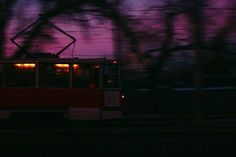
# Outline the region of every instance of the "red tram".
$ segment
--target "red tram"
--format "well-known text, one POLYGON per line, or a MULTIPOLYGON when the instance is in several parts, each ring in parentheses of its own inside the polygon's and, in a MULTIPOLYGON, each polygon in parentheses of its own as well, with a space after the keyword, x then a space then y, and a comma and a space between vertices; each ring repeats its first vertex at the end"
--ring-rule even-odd
POLYGON ((121 109, 124 97, 121 92, 119 62, 116 60, 107 60, 103 58, 93 59, 83 59, 73 58, 69 59, 53 58, 24 58, 26 59, 12 60, 0 60, 0 118, 7 118, 12 112, 21 111, 44 110, 48 111, 63 110, 65 111, 65 116, 70 119, 79 119, 98 120, 116 118, 121 117, 122 113, 121 109))

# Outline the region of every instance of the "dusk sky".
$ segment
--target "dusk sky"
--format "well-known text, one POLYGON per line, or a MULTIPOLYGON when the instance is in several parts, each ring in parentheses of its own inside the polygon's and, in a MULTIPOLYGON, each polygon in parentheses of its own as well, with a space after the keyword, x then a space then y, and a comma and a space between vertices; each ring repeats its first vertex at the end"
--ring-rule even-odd
MULTIPOLYGON (((66 21, 58 20, 54 20, 54 24, 58 26, 69 34, 76 38, 76 42, 75 47, 72 46, 63 53, 60 57, 67 57, 72 55, 75 56, 93 56, 91 57, 100 56, 111 56, 113 55, 112 32, 112 27, 110 22, 108 21, 105 23, 99 23, 96 21, 92 22, 92 30, 91 28, 88 35, 83 28, 77 26, 75 23, 66 21)), ((16 10, 9 26, 8 33, 8 37, 9 39, 15 35, 18 31, 23 29, 29 25, 36 20, 41 12, 37 0, 33 0, 29 1, 19 0, 16 6, 16 10), (22 16, 18 16, 18 11, 21 11, 22 16)), ((148 4, 147 1, 143 1, 129 0, 128 4, 130 8, 130 13, 135 14, 137 13, 136 10, 143 9, 148 4)), ((63 35, 64 34, 58 33, 54 33, 55 36, 61 44, 60 48, 64 45, 69 42, 68 38, 63 35)), ((50 42, 46 44, 49 46, 44 46, 43 51, 49 52, 58 51, 58 49, 55 50, 51 47, 58 47, 58 43, 52 43, 50 42)), ((10 56, 16 47, 8 40, 7 47, 7 56, 10 56)))
MULTIPOLYGON (((75 57, 76 56, 80 55, 84 56, 85 55, 111 55, 112 53, 112 44, 111 39, 112 41, 111 30, 109 24, 99 26, 98 24, 95 29, 91 29, 89 39, 85 38, 87 34, 85 33, 83 29, 82 29, 72 22, 71 23, 66 21, 61 21, 55 20, 54 24, 58 26, 66 32, 76 38, 76 43, 73 51, 73 46, 72 46, 63 53, 62 56, 71 56, 73 52, 75 57), (106 43, 106 46, 104 46, 104 43, 106 43)), ((21 0, 21 3, 18 3, 17 6, 18 9, 22 10, 23 17, 19 17, 16 12, 14 16, 14 17, 11 21, 10 26, 8 30, 9 31, 8 36, 9 39, 14 36, 16 32, 23 29, 32 23, 36 20, 37 20, 38 16, 41 12, 38 7, 39 6, 36 0, 30 1, 31 3, 26 4, 24 0, 21 0), (21 23, 21 25, 20 26, 17 24, 21 23), (27 9, 23 8, 27 6, 27 9), (22 20, 23 22, 24 20, 23 25, 22 24, 22 20)), ((54 38, 57 38, 61 44, 60 48, 61 48, 66 44, 69 42, 68 38, 62 34, 60 33, 56 33, 54 38)), ((43 51, 48 52, 53 52, 52 46, 57 47, 59 43, 49 43, 51 44, 48 48, 46 45, 43 49, 43 51)), ((8 40, 8 41, 7 47, 10 48, 7 53, 9 56, 16 47, 8 40)), ((58 51, 58 49, 55 50, 56 51, 58 51)))
MULTIPOLYGON (((71 35, 75 37, 77 41, 74 48, 73 45, 63 53, 61 57, 75 56, 112 56, 114 51, 112 40, 113 39, 112 32, 112 28, 111 23, 107 20, 106 22, 102 23, 93 20, 91 23, 92 27, 87 35, 85 30, 73 22, 55 19, 54 24, 58 26, 71 35)), ((13 17, 9 25, 7 32, 9 39, 15 35, 18 31, 23 29, 36 20, 41 12, 37 0, 33 0, 27 1, 23 0, 19 0, 16 5, 13 17), (18 15, 20 11, 21 16, 18 15)), ((129 14, 136 15, 149 16, 147 12, 140 11, 148 8, 154 5, 158 5, 160 6, 164 4, 164 0, 156 1, 155 2, 144 0, 128 0, 126 5, 128 6, 129 14)), ((209 23, 208 27, 211 28, 207 35, 210 36, 214 35, 215 30, 225 23, 225 17, 227 17, 229 12, 225 11, 216 12, 211 10, 208 10, 210 17, 208 23, 209 23), (217 12, 217 16, 215 15, 217 12)), ((57 43, 55 42, 49 42, 45 41, 43 51, 48 52, 46 51, 52 52, 57 51, 69 42, 68 38, 59 33, 54 33, 54 36, 58 39, 57 43), (58 49, 54 50, 55 46, 58 49)), ((184 37, 186 29, 188 29, 183 17, 177 17, 176 20, 178 24, 175 25, 175 27, 180 38, 184 37)), ((222 1, 221 0, 217 1, 213 0, 209 2, 211 7, 226 7, 230 5, 230 0, 222 1)), ((8 40, 7 46, 7 55, 11 55, 14 51, 16 47, 8 40)), ((155 17, 147 17, 152 19, 154 24, 152 25, 154 29, 159 29, 160 25, 157 18, 155 21, 155 17)))

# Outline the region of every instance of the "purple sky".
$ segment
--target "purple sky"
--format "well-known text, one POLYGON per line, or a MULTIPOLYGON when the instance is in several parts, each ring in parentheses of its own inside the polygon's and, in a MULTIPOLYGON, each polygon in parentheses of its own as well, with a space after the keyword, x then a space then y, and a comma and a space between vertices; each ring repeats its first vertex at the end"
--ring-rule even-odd
MULTIPOLYGON (((65 31, 69 34, 76 38, 76 42, 75 47, 71 46, 63 53, 61 57, 67 57, 72 55, 72 53, 76 56, 82 56, 99 55, 97 56, 103 55, 101 56, 108 55, 112 55, 113 50, 111 26, 108 24, 100 26, 98 25, 93 26, 96 28, 90 30, 89 34, 91 35, 87 39, 84 30, 79 27, 75 24, 69 22, 65 22, 57 21, 53 23, 65 31)), ((26 22, 25 20, 25 26, 20 26, 20 28, 16 25, 13 23, 17 23, 22 19, 17 19, 17 18, 12 21, 8 30, 8 39, 9 39, 14 36, 15 33, 24 28, 28 25, 35 21, 38 18, 35 13, 35 16, 31 16, 26 22)), ((68 43, 69 43, 69 41, 67 37, 60 33, 55 33, 54 36, 57 40, 58 38, 58 43, 54 43, 50 45, 46 44, 42 50, 45 51, 53 52, 54 51, 52 48, 53 46, 57 47, 61 43, 60 49, 61 48, 68 43)), ((17 48, 9 41, 11 40, 6 40, 8 41, 7 46, 8 50, 7 53, 10 57, 11 53, 17 48)), ((58 49, 54 50, 58 51, 58 49)))
MULTIPOLYGON (((62 55, 62 57, 67 57, 72 55, 72 52, 76 56, 82 56, 86 57, 91 56, 91 57, 100 56, 109 56, 113 55, 112 32, 112 27, 109 22, 105 23, 99 23, 94 20, 92 24, 93 28, 89 32, 91 38, 87 38, 85 30, 79 27, 75 23, 64 21, 56 20, 54 23, 61 28, 76 38, 77 40, 73 51, 73 47, 71 47, 66 51, 62 55)), ((38 14, 41 13, 36 0, 31 0, 27 1, 23 0, 18 0, 16 7, 17 13, 15 12, 7 31, 8 39, 14 36, 15 33, 24 28, 30 24, 38 18, 38 14), (23 16, 19 16, 17 12, 22 12, 23 16)), ((130 12, 130 14, 137 15, 145 15, 149 18, 155 19, 156 17, 149 17, 147 12, 141 12, 138 10, 148 9, 150 6, 157 5, 162 6, 165 0, 154 1, 150 0, 128 0, 128 4, 130 12)), ((225 23, 225 19, 230 13, 226 11, 215 11, 209 10, 209 15, 211 15, 207 22, 209 22, 208 27, 211 28, 207 35, 212 36, 215 32, 221 26, 225 23)), ((186 33, 183 29, 188 27, 183 17, 177 17, 176 20, 178 24, 175 25, 175 28, 179 31, 176 33, 180 35, 175 38, 188 38, 188 36, 185 37, 186 33)), ((211 7, 215 7, 222 8, 230 6, 232 2, 229 0, 210 0, 209 4, 211 7)), ((59 43, 68 42, 70 41, 65 40, 65 37, 59 34, 55 34, 59 41, 54 45, 49 42, 48 46, 44 46, 44 51, 53 52, 52 47, 58 47, 59 43)), ((10 56, 14 51, 16 47, 8 40, 7 46, 7 55, 10 56)), ((158 29, 161 27, 157 19, 152 21, 153 28, 158 29)))
MULTIPOLYGON (((112 31, 112 27, 109 22, 105 23, 106 24, 101 24, 94 22, 93 27, 89 33, 90 35, 88 39, 84 32, 84 30, 79 27, 75 24, 68 22, 55 20, 54 24, 55 24, 77 39, 73 52, 73 46, 66 50, 60 57, 67 57, 72 55, 77 56, 84 56, 88 57, 89 56, 93 57, 98 56, 112 56, 113 54, 112 31)), ((34 21, 38 18, 38 14, 41 12, 38 6, 37 0, 30 0, 27 4, 25 0, 19 0, 16 6, 16 10, 20 11, 24 16, 18 16, 18 14, 14 12, 14 16, 11 21, 8 31, 8 37, 9 39, 14 36, 15 33, 23 29, 34 21), (21 23, 21 26, 17 25, 21 23), (22 24, 24 20, 23 25, 22 24)), ((136 9, 138 10, 144 8, 142 7, 148 3, 146 1, 128 0, 128 4, 134 13, 136 9)), ((7 48, 7 55, 9 57, 16 48, 8 39, 7 48)), ((68 42, 70 41, 63 41, 64 36, 59 34, 54 35, 58 37, 59 43, 68 42)), ((43 51, 47 51, 51 52, 53 51, 49 46, 45 46, 43 51)), ((56 44, 52 44, 51 47, 52 47, 56 44)), ((58 43, 55 45, 58 46, 58 43)))

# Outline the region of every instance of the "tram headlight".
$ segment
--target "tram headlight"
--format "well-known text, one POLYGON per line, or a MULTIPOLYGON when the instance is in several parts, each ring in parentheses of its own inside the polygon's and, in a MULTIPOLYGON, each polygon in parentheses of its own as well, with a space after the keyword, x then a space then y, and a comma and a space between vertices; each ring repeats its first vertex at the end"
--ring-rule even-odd
POLYGON ((112 62, 113 64, 117 64, 119 62, 117 60, 113 60, 112 62))
POLYGON ((99 69, 101 67, 98 65, 94 65, 95 70, 96 69, 99 69))

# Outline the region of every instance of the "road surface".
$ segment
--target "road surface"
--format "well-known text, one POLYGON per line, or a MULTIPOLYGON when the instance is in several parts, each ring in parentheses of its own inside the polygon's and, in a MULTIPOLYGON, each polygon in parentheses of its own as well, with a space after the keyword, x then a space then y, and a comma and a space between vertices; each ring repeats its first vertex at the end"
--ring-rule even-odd
POLYGON ((175 117, 177 116, 129 116, 118 120, 96 121, 68 121, 60 116, 44 115, 44 117, 16 116, 6 121, 0 121, 0 153, 1 157, 6 156, 64 156, 120 156, 138 157, 147 156, 194 156, 198 157, 207 156, 225 156, 235 153, 236 139, 236 118, 232 117, 218 116, 206 117, 203 124, 196 126, 194 118, 187 116, 175 117))

